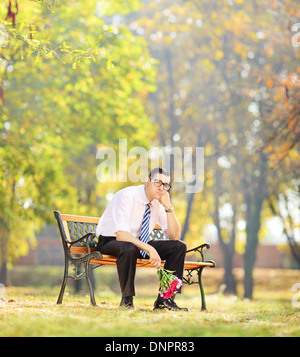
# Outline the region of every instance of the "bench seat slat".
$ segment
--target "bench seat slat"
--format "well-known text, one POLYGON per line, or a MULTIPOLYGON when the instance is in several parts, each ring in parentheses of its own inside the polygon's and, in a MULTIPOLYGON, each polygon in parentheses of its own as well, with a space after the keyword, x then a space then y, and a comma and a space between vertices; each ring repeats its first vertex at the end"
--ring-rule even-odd
MULTIPOLYGON (((117 258, 113 256, 107 255, 101 255, 104 257, 101 259, 91 259, 90 263, 92 264, 99 265, 106 265, 115 266, 117 258)), ((184 269, 189 270, 196 269, 202 266, 209 266, 213 268, 214 264, 210 262, 201 262, 185 261, 184 265, 184 269)), ((88 248, 86 247, 78 247, 72 246, 70 249, 71 254, 87 254, 88 252, 88 248)), ((137 259, 137 263, 136 266, 139 267, 150 268, 154 268, 154 266, 149 262, 145 259, 137 259)), ((161 267, 164 267, 165 262, 164 261, 161 263, 161 267)), ((90 252, 95 251, 95 248, 90 248, 90 252)))

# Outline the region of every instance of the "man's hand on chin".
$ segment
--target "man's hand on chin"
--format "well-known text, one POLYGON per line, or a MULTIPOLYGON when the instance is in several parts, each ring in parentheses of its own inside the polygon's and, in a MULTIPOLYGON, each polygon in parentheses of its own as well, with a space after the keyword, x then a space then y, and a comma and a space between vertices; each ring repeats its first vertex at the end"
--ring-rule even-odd
POLYGON ((164 191, 159 201, 165 208, 168 208, 171 204, 169 194, 167 191, 164 191))

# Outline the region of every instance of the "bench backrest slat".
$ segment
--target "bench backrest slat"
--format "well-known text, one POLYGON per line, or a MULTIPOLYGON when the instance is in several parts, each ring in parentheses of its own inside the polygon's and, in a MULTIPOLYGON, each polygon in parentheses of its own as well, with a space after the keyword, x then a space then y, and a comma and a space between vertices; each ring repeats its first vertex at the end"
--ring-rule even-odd
POLYGON ((62 221, 78 222, 93 223, 98 224, 100 217, 95 217, 83 216, 73 215, 65 214, 61 214, 62 221))
MULTIPOLYGON (((67 223, 67 227, 69 232, 70 237, 72 241, 80 238, 90 232, 95 232, 97 224, 95 223, 91 223, 75 221, 64 221, 67 223)), ((63 226, 66 227, 66 225, 63 226)))

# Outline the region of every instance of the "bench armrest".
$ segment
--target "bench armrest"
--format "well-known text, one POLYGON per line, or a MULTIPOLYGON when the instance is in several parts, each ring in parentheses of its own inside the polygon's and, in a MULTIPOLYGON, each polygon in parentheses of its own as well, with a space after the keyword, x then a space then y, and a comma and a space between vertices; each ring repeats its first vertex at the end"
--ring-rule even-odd
POLYGON ((209 243, 206 243, 202 244, 196 247, 189 250, 188 249, 186 253, 195 252, 196 252, 200 253, 202 261, 203 262, 205 261, 204 256, 202 251, 204 250, 202 249, 209 249, 211 247, 209 243))
POLYGON ((90 232, 88 233, 82 237, 76 240, 69 242, 71 241, 66 240, 67 243, 71 246, 82 241, 86 240, 86 245, 88 248, 89 250, 89 244, 88 244, 90 239, 92 238, 92 239, 96 237, 96 234, 94 232, 90 232))

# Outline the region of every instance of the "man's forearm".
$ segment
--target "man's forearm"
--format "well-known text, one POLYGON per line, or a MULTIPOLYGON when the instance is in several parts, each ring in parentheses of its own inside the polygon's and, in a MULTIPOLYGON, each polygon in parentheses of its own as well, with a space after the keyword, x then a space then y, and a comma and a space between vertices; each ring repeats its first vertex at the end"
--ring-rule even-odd
POLYGON ((167 220, 168 228, 167 233, 168 237, 172 240, 179 240, 181 235, 181 228, 176 216, 174 212, 168 212, 167 215, 167 220))
POLYGON ((150 256, 149 260, 151 264, 152 264, 156 267, 160 267, 161 261, 160 257, 155 249, 155 248, 148 244, 141 241, 128 232, 126 231, 118 231, 116 234, 116 240, 119 241, 131 242, 132 243, 140 250, 148 252, 150 256))
MULTIPOLYGON (((167 212, 167 220, 168 228, 166 233, 171 240, 179 240, 181 235, 181 228, 174 211, 172 212, 167 212)), ((170 197, 169 193, 165 191, 162 196, 160 200, 160 202, 163 206, 165 210, 169 209, 171 205, 170 197)))

